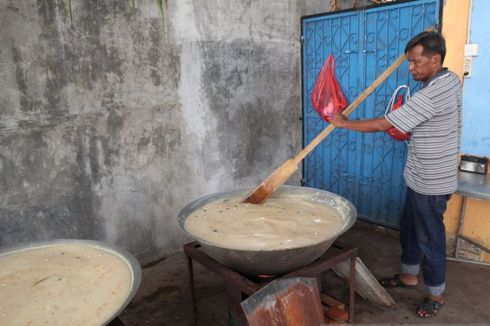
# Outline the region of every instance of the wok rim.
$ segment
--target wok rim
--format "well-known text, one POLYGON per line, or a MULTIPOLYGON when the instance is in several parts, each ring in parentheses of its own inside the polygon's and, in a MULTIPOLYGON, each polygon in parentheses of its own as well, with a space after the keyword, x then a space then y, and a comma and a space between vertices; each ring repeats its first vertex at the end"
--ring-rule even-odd
MULTIPOLYGON (((243 195, 243 197, 253 189, 244 187, 237 189, 212 193, 194 200, 189 203, 181 209, 177 217, 179 226, 180 228, 185 234, 204 246, 210 246, 226 250, 230 250, 239 252, 256 253, 265 253, 282 252, 296 250, 313 247, 329 241, 331 239, 327 239, 307 246, 292 247, 283 249, 265 250, 249 250, 225 247, 200 238, 192 234, 185 229, 184 224, 186 219, 195 209, 189 212, 189 214, 184 214, 193 207, 199 208, 223 195, 243 195)), ((337 238, 349 229, 350 229, 357 219, 357 211, 354 205, 346 198, 337 194, 321 189, 301 186, 283 185, 271 196, 273 198, 278 195, 289 190, 297 191, 303 193, 305 189, 308 192, 315 192, 327 194, 331 197, 337 198, 347 206, 350 212, 352 212, 352 218, 348 219, 336 235, 335 238, 337 238)))

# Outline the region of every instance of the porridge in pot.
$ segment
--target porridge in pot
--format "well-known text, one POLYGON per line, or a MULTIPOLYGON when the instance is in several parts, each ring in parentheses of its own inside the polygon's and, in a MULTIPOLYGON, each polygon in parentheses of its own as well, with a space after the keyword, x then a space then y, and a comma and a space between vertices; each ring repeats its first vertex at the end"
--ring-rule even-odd
POLYGON ((294 248, 307 246, 319 243, 328 239, 335 237, 343 226, 344 222, 336 210, 319 203, 307 201, 301 198, 287 197, 289 198, 270 198, 265 203, 260 205, 244 203, 240 203, 241 198, 232 198, 220 199, 207 204, 195 211, 186 218, 184 225, 185 230, 197 238, 225 248, 243 250, 273 250, 294 248))

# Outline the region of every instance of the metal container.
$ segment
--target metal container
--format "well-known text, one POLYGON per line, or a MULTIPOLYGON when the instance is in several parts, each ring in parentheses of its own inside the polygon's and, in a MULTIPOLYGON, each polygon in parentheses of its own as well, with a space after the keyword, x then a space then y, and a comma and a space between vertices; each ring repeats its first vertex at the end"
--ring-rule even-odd
POLYGON ((487 172, 488 159, 485 157, 480 157, 468 155, 462 155, 460 164, 459 168, 461 171, 477 173, 482 174, 486 174, 487 172))
POLYGON ((13 247, 0 250, 0 263, 2 258, 12 255, 22 254, 24 252, 50 247, 59 247, 65 245, 74 245, 92 248, 106 252, 122 260, 126 264, 131 276, 131 283, 128 287, 130 290, 127 296, 116 311, 106 320, 100 320, 100 325, 106 325, 118 316, 122 311, 130 302, 138 290, 141 280, 141 268, 139 262, 129 253, 119 248, 117 248, 101 242, 90 240, 66 239, 56 239, 58 240, 43 241, 23 244, 13 247))
POLYGON ((273 198, 285 198, 289 197, 300 198, 306 201, 318 203, 335 209, 343 220, 343 224, 336 235, 313 245, 289 249, 271 250, 256 250, 258 251, 232 249, 219 246, 199 238, 187 232, 184 226, 186 218, 199 208, 213 201, 226 198, 242 198, 248 194, 250 189, 242 189, 208 195, 192 202, 182 209, 178 216, 179 225, 185 233, 196 240, 201 244, 203 251, 216 260, 236 271, 246 275, 281 275, 311 263, 322 255, 340 235, 349 229, 354 223, 357 217, 356 209, 348 200, 338 195, 322 190, 304 187, 290 186, 283 186, 273 194, 273 198))

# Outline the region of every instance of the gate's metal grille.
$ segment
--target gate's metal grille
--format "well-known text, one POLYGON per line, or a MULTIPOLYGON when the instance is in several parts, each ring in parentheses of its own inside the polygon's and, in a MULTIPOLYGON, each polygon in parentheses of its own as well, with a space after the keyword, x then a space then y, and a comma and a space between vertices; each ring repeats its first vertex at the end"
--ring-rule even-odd
MULTIPOLYGON (((336 76, 349 103, 351 102, 385 70, 404 50, 406 44, 411 37, 431 26, 437 26, 439 19, 439 0, 421 0, 371 8, 364 10, 343 12, 312 17, 305 17, 302 22, 303 47, 302 51, 303 63, 304 143, 308 144, 327 124, 321 120, 311 105, 310 96, 318 73, 330 52, 334 55, 336 62, 336 76)), ((352 201, 357 208, 360 216, 380 224, 398 227, 399 219, 404 202, 405 186, 402 175, 406 154, 406 143, 394 141, 384 133, 361 133, 344 130, 336 130, 304 160, 304 177, 306 186, 324 189, 341 195, 352 201)), ((409 83, 413 93, 417 86, 409 75, 406 62, 360 105, 351 115, 351 119, 379 117, 383 115, 389 98, 398 85, 409 83)))

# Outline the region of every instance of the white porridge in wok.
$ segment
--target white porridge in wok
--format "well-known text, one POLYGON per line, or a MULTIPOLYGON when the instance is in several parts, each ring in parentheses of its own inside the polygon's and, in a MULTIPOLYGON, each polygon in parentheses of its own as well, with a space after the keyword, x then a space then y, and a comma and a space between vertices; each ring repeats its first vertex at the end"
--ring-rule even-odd
POLYGON ((130 293, 132 284, 132 273, 127 263, 119 257, 104 250, 75 244, 64 244, 24 250, 0 257, 0 319, 2 325, 101 325, 117 312, 130 293))
POLYGON ((286 198, 271 198, 261 205, 240 203, 241 198, 233 198, 221 199, 207 204, 195 211, 186 218, 184 226, 185 230, 197 238, 225 248, 244 250, 274 250, 301 247, 316 244, 337 235, 344 223, 336 210, 321 204, 304 200, 305 199, 290 197, 286 198))

